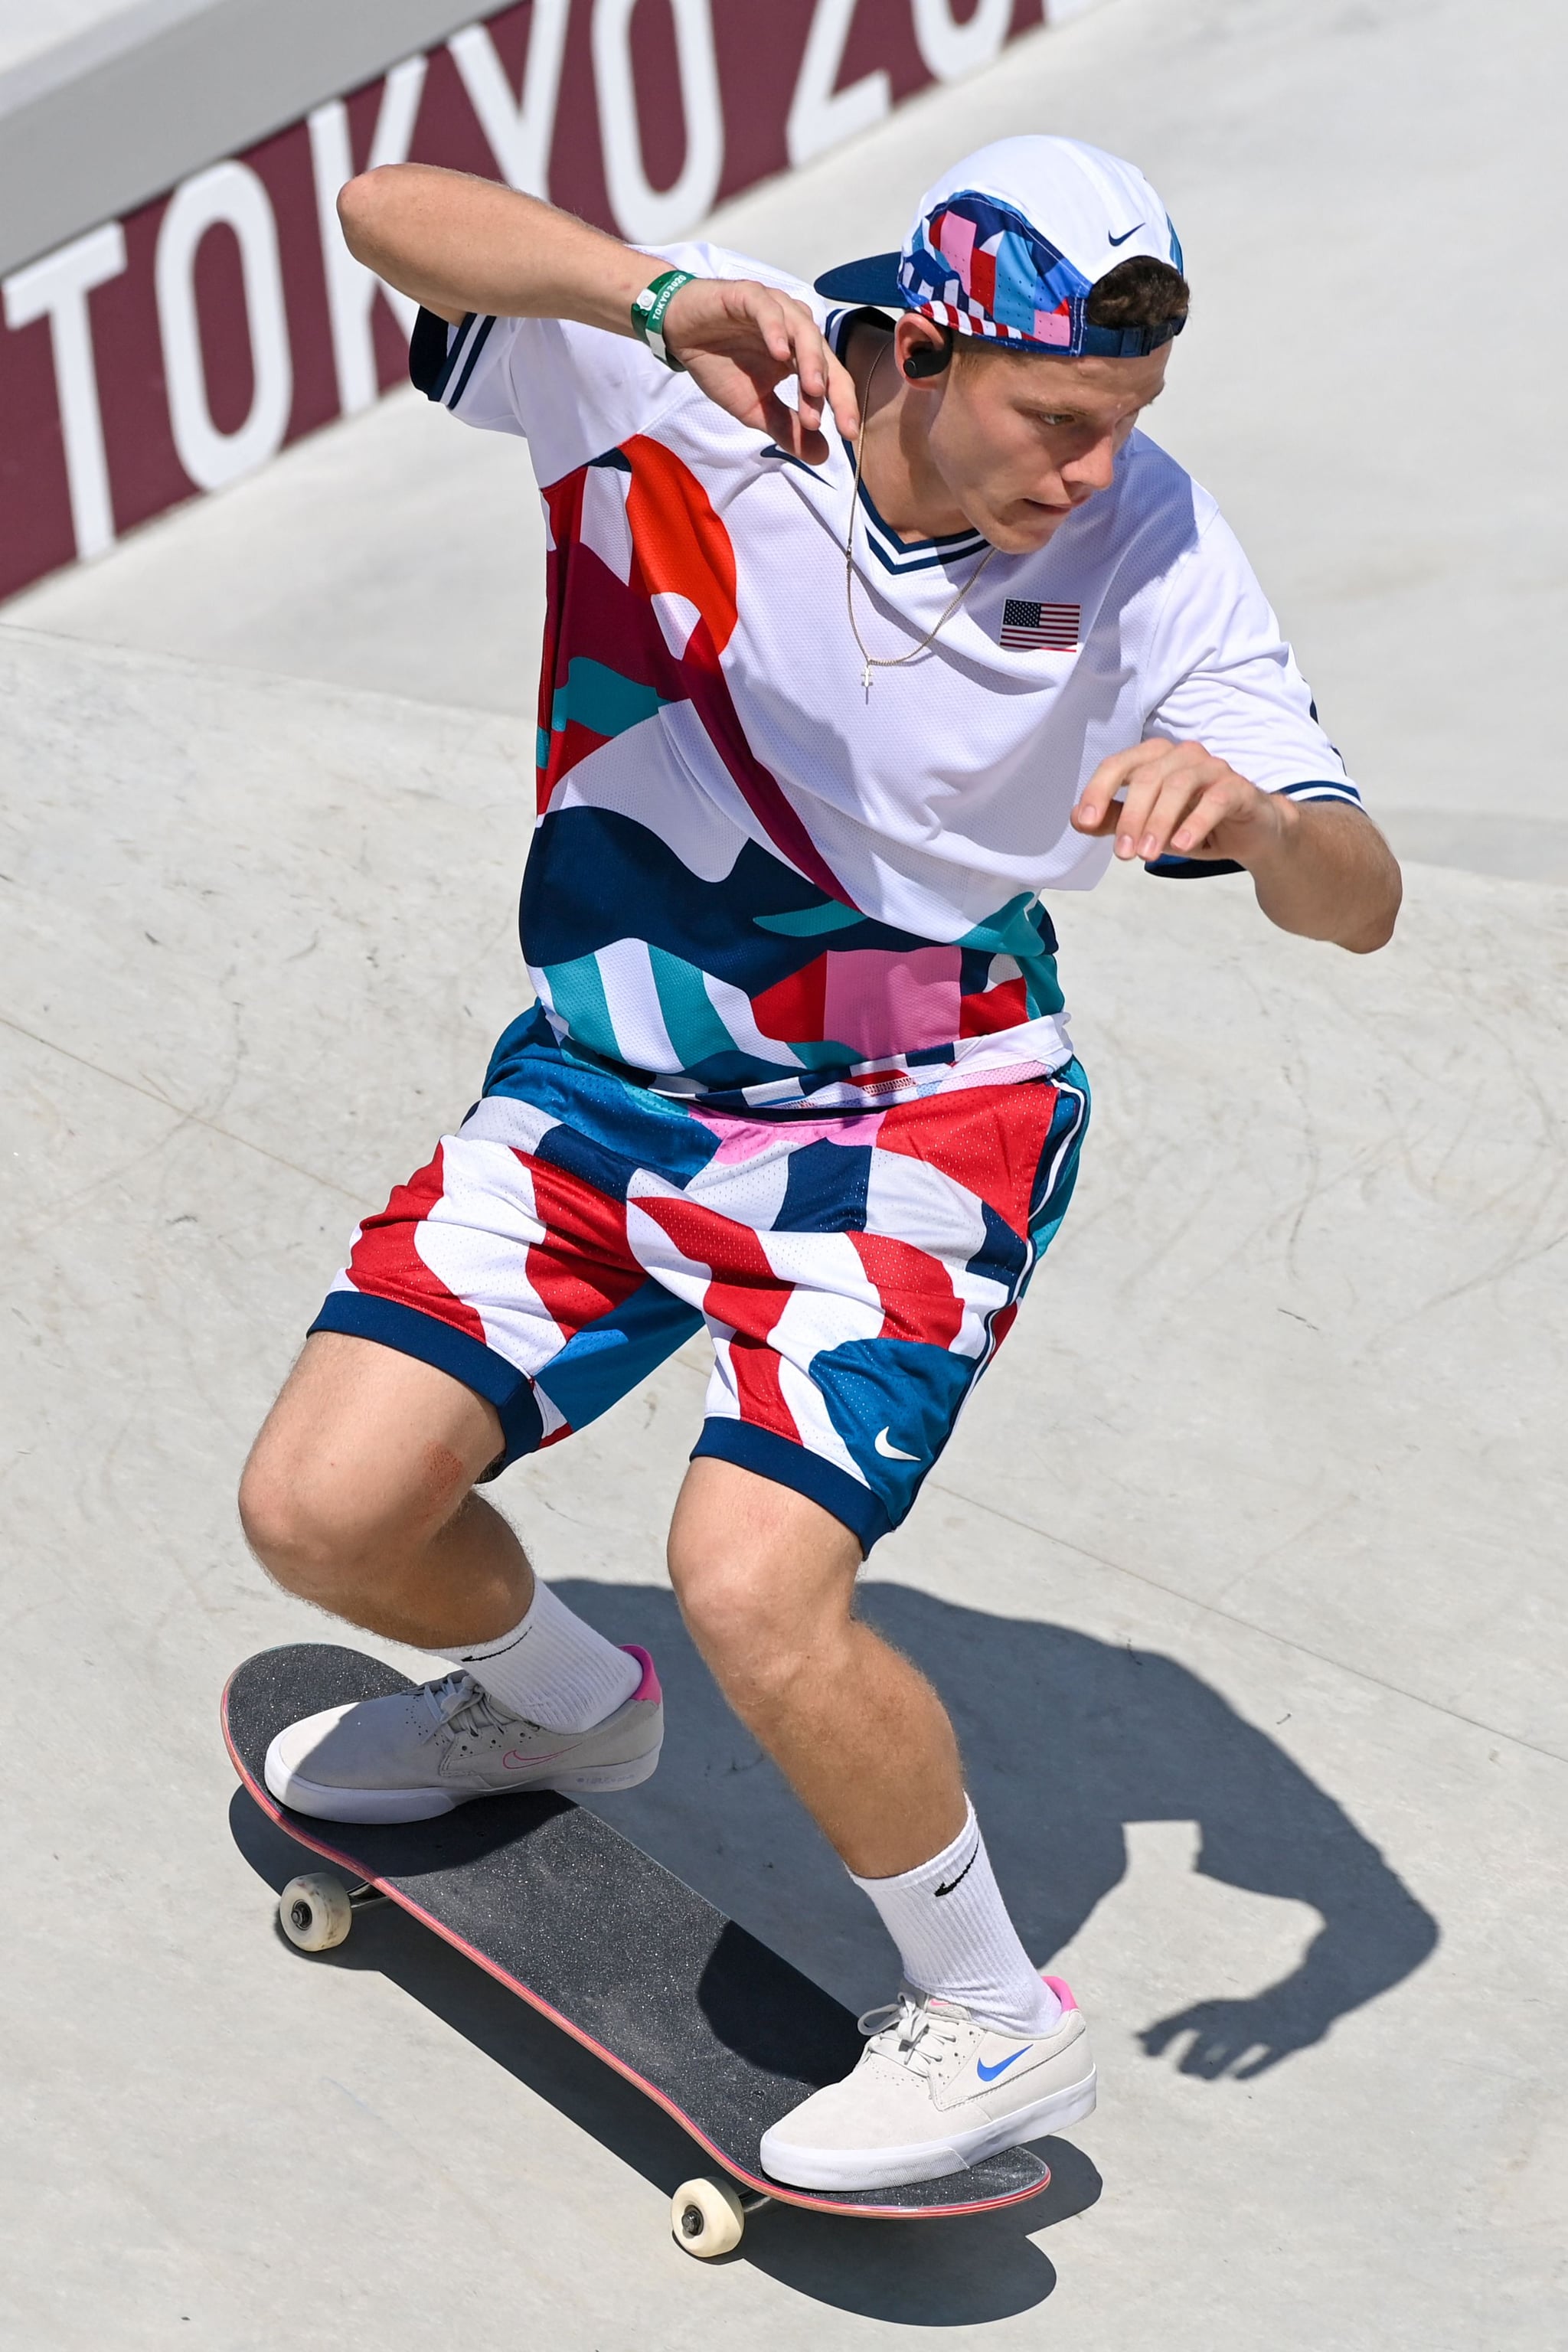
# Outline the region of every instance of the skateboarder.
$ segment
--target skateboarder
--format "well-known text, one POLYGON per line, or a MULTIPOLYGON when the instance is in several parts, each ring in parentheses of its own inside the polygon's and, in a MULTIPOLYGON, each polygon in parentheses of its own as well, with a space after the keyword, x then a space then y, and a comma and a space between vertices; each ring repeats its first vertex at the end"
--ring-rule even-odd
POLYGON ((658 1678, 535 1580, 514 1532, 475 1486, 595 1418, 704 1325, 715 1351, 705 1420, 669 1531, 669 1570, 690 1632, 731 1704, 792 1783, 889 1927, 904 1979, 855 2070, 768 2132, 764 2166, 805 2188, 925 2179, 1088 2112, 1095 2082, 1081 2014, 1024 1951, 998 1891, 937 1692, 852 1612, 860 1560, 910 1510, 1068 1207, 1089 1105, 1066 1027, 1045 894, 1092 887, 1113 856, 1169 876, 1247 870, 1263 914, 1284 929, 1367 952, 1391 936, 1400 886, 1241 551, 1205 492, 1139 430, 1188 311, 1180 247, 1156 193, 1131 165, 1071 141, 1028 136, 968 156, 923 196, 902 250, 832 272, 822 290, 702 245, 648 255, 494 184, 411 164, 368 173, 341 200, 350 246, 419 304, 414 380, 464 422, 527 436, 547 516, 549 595, 541 698, 538 821, 522 889, 521 938, 536 1003, 499 1040, 478 1106, 361 1229, 246 1469, 241 1512, 259 1559, 289 1591, 451 1666, 420 1693, 310 1717, 273 1741, 266 1778, 280 1801, 327 1819, 416 1819, 504 1787, 616 1790, 652 1772, 663 1729, 658 1678))

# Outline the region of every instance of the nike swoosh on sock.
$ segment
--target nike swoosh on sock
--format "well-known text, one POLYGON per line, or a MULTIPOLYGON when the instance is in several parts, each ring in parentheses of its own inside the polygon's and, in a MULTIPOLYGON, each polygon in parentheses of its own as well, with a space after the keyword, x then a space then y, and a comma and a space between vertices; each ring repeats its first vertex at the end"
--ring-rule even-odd
POLYGON ((968 1860, 953 1880, 934 1889, 934 1897, 938 1899, 953 1892, 973 1867, 980 1850, 978 1842, 968 1860))

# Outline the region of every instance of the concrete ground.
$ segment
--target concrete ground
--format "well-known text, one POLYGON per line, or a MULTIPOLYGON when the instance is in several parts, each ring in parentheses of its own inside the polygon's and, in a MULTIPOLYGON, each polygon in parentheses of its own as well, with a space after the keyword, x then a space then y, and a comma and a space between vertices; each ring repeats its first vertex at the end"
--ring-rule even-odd
MULTIPOLYGON (((1095 2018, 1105 2091, 1039 2207, 913 2231, 771 2211, 723 2266, 697 2266, 666 2237, 665 2197, 694 2158, 656 2111, 401 1916, 367 1917, 339 1958, 308 1963, 279 1941, 269 1908, 292 1852, 236 1794, 215 1721, 221 1679, 251 1649, 321 1631, 247 1562, 230 1500, 239 1460, 353 1225, 471 1097, 490 1037, 519 1003, 511 905, 527 832, 534 529, 524 456, 398 400, 0 614, 5 792, 0 1006, 8 1170, 5 1399, 8 2128, 1 2144, 0 2334, 32 2347, 423 2346, 503 2335, 576 2352, 885 2345, 925 2328, 956 2345, 1546 2352, 1568 2336, 1563 2215, 1568 2205, 1568 1731, 1562 1370, 1568 1171, 1560 1106, 1568 893, 1546 878, 1568 828, 1543 653, 1563 602, 1548 532, 1563 462, 1545 426, 1556 319, 1503 240, 1514 206, 1551 217, 1531 146, 1564 36, 1543 11, 1380 0, 1310 14, 1273 0, 1115 0, 721 223, 726 239, 811 265, 889 237, 935 158, 1033 123, 1099 135, 1145 160, 1182 224, 1203 300, 1160 431, 1221 494, 1285 614, 1352 767, 1416 862, 1396 943, 1364 961, 1270 932, 1238 879, 1174 888, 1127 873, 1058 909, 1069 998, 1099 1106, 1078 1203, 1016 1329, 909 1528, 875 1554, 866 1608, 935 1674, 958 1716, 999 1872, 1032 1947, 1069 1976, 1095 2018), (1487 263, 1500 289, 1484 362, 1443 341, 1487 263)), ((589 1617, 658 1653, 672 1715, 659 1778, 605 1813, 849 2001, 885 1998, 889 1962, 869 1914, 710 1692, 661 1578, 661 1528, 701 1407, 695 1344, 624 1408, 500 1486, 542 1569, 589 1617)))

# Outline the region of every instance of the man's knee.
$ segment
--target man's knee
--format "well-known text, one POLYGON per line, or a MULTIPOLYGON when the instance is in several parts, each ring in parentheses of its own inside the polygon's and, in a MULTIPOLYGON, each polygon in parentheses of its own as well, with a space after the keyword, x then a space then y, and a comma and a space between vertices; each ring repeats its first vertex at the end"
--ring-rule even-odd
POLYGON ((240 1522, 250 1548, 273 1579, 292 1592, 328 1604, 364 1574, 375 1534, 326 1458, 287 1441, 269 1424, 261 1432, 242 1475, 238 1497, 240 1522))
POLYGON ((252 1550, 276 1581, 300 1596, 339 1611, 374 1591, 383 1592, 416 1566, 430 1541, 461 1505, 470 1484, 462 1464, 451 1456, 437 1494, 435 1477, 427 1472, 413 1495, 390 1465, 363 1458, 341 1433, 313 1430, 285 1411, 277 1412, 261 1432, 242 1475, 238 1498, 240 1522, 252 1550))
POLYGON ((269 1573, 289 1590, 331 1608, 398 1579, 461 1507, 474 1478, 500 1443, 492 1409, 434 1368, 363 1342, 329 1334, 312 1338, 260 1433, 242 1475, 238 1508, 247 1541, 269 1573))
MULTIPOLYGON (((813 1655, 848 1618, 858 1549, 848 1533, 810 1505, 798 1514, 789 1507, 802 1499, 789 1495, 778 1526, 739 1508, 678 1509, 668 1546, 671 1580, 691 1636, 733 1702, 743 1706, 783 1695, 810 1667, 813 1655)), ((747 1501, 743 1492, 706 1498, 710 1502, 747 1501)))
POLYGON ((768 1644, 768 1636, 781 1630, 772 1621, 778 1616, 757 1563, 717 1545, 698 1549, 672 1547, 670 1556, 671 1580, 688 1626, 700 1648, 710 1661, 742 1657, 768 1644))

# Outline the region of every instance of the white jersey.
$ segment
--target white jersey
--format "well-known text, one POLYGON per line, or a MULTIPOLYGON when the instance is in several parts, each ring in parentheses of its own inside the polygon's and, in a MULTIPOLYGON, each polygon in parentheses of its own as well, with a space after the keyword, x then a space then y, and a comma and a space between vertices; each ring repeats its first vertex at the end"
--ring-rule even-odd
MULTIPOLYGON (((531 981, 563 1048, 633 1072, 658 1089, 733 1108, 808 1101, 826 1108, 1050 1071, 1069 1055, 1044 893, 1092 887, 1112 849, 1071 829, 1068 814, 1099 761, 1151 735, 1198 740, 1260 787, 1306 799, 1357 800, 1267 602, 1214 500, 1158 446, 1134 433, 1113 479, 1031 555, 993 554, 974 531, 908 544, 884 526, 836 436, 826 466, 805 466, 731 418, 637 341, 562 321, 473 318, 450 333, 424 322, 416 377, 466 422, 527 436, 550 525, 550 598, 541 688, 538 829, 524 884, 521 933, 531 981), (871 654, 893 657, 920 646, 966 582, 973 588, 926 649, 866 687, 846 607, 846 540, 852 534, 858 630, 871 654)), ((761 278, 805 300, 836 341, 848 320, 781 273, 708 246, 683 246, 662 257, 700 276, 761 278)))

